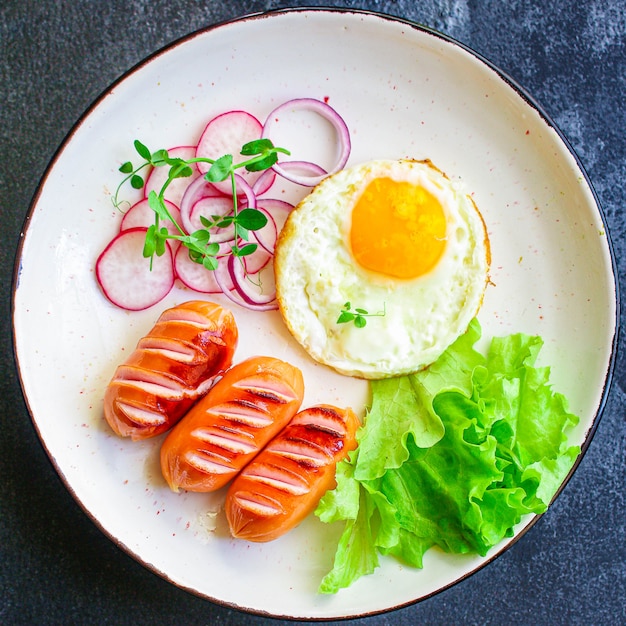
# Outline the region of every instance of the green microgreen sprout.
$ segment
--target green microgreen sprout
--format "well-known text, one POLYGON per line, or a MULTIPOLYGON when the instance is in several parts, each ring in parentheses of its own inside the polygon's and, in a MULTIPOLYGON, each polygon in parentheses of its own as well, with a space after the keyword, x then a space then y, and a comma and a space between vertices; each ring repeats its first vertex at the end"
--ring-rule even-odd
POLYGON ((366 326, 368 317, 382 317, 386 315, 386 306, 383 302, 383 310, 376 313, 370 313, 366 310, 362 308, 356 307, 353 310, 350 302, 345 302, 336 323, 339 324, 349 323, 353 322, 356 328, 362 328, 366 326))
POLYGON ((239 154, 249 158, 235 163, 232 155, 228 154, 214 160, 204 157, 186 159, 171 157, 165 149, 152 152, 138 140, 134 140, 134 148, 142 161, 136 166, 129 160, 118 168, 125 176, 118 186, 113 197, 113 205, 120 210, 124 202, 120 198, 120 192, 127 182, 133 189, 143 189, 145 182, 142 171, 150 167, 169 167, 168 175, 159 192, 151 190, 148 195, 148 204, 155 214, 155 221, 147 230, 143 252, 143 256, 152 260, 155 254, 159 256, 165 252, 167 239, 176 240, 188 248, 190 258, 211 271, 218 267, 219 244, 211 241, 210 229, 234 225, 234 240, 231 251, 234 256, 243 257, 252 254, 257 248, 257 244, 249 242, 250 231, 259 230, 267 224, 267 218, 262 212, 252 208, 239 209, 236 188, 235 172, 242 167, 251 172, 263 171, 270 168, 277 162, 279 153, 290 154, 288 150, 276 146, 266 137, 246 143, 239 154), (229 178, 232 186, 233 210, 230 215, 201 217, 202 228, 188 235, 170 213, 165 203, 165 191, 175 179, 189 177, 193 174, 192 164, 201 162, 211 165, 205 176, 206 180, 213 183, 224 181, 229 178), (179 234, 172 234, 161 224, 164 220, 173 224, 179 234))

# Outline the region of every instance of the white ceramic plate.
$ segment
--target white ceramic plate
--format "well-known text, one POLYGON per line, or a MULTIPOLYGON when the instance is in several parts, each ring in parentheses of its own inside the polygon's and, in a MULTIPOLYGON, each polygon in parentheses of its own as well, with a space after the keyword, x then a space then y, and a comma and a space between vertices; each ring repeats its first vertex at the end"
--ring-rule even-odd
MULTIPOLYGON (((554 387, 565 394, 581 420, 571 439, 585 448, 594 429, 610 376, 616 324, 616 291, 612 256, 603 220, 587 179, 563 139, 533 103, 492 67, 459 44, 413 25, 376 15, 354 12, 303 10, 251 17, 196 33, 148 59, 108 90, 77 124, 54 159, 33 202, 16 268, 13 330, 21 381, 36 428, 52 461, 71 493, 105 533, 140 561, 175 584, 220 603, 270 615, 303 618, 331 618, 369 614, 414 602, 449 586, 484 565, 511 543, 505 541, 484 558, 428 552, 423 570, 413 570, 386 559, 378 571, 331 598, 316 594, 318 582, 331 565, 340 527, 327 527, 312 517, 282 539, 262 546, 229 539, 222 517, 214 515, 222 495, 171 494, 160 477, 157 463, 158 441, 132 443, 113 436, 102 419, 102 394, 115 368, 166 307, 196 296, 178 287, 160 305, 140 313, 127 313, 107 303, 94 279, 94 260, 120 223, 109 196, 119 182, 118 164, 133 156, 132 142, 136 137, 155 149, 194 142, 210 116, 231 109, 246 109, 262 119, 277 105, 293 97, 326 98, 346 119, 354 141, 350 163, 385 157, 428 158, 471 191, 487 222, 493 249, 492 283, 480 314, 484 338, 519 331, 540 334, 546 342, 541 361, 552 365, 554 387)), ((322 401, 364 406, 366 383, 333 374, 308 360, 289 336, 277 315, 235 311, 242 335, 237 358, 267 352, 301 365, 308 385, 304 404, 322 401)), ((307 128, 290 145, 307 145, 307 128)), ((518 533, 535 520, 527 518, 518 533)))

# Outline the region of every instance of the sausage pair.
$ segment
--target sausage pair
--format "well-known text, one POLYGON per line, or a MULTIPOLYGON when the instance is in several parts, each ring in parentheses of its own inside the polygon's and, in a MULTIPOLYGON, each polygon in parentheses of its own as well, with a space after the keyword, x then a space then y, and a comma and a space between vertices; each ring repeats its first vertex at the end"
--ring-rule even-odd
POLYGON ((356 447, 355 434, 359 421, 351 409, 342 410, 326 405, 308 408, 298 413, 304 394, 302 374, 298 368, 272 357, 251 357, 232 367, 174 428, 165 439, 161 449, 161 470, 172 490, 215 491, 234 479, 226 494, 225 509, 231 533, 234 537, 258 542, 272 540, 290 530, 314 509, 323 493, 334 486, 336 463, 356 447))

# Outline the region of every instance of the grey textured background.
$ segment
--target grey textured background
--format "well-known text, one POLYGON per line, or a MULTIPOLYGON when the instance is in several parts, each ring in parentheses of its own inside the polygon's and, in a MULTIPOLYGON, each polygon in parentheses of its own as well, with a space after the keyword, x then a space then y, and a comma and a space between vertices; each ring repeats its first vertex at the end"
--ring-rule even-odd
MULTIPOLYGON (((3 232, 0 259, 3 282, 1 303, 3 368, 0 380, 0 624, 182 624, 255 625, 283 622, 242 614, 190 595, 150 573, 101 534, 64 488, 39 443, 23 401, 12 355, 10 314, 13 261, 24 217, 47 164, 75 121, 108 85, 144 57, 188 32, 247 13, 311 3, 267 1, 109 0, 100 2, 81 0, 1 0, 0 5, 0 213, 3 232)), ((366 1, 356 2, 325 2, 326 6, 370 9, 415 20, 457 38, 494 62, 533 95, 573 145, 589 175, 604 208, 615 249, 622 292, 626 274, 624 250, 626 157, 626 3, 622 0, 553 0, 464 0, 366 1)), ((435 597, 393 613, 348 622, 365 626, 396 624, 626 624, 626 427, 626 367, 622 334, 614 383, 597 433, 577 472, 549 511, 514 547, 480 572, 435 597)))

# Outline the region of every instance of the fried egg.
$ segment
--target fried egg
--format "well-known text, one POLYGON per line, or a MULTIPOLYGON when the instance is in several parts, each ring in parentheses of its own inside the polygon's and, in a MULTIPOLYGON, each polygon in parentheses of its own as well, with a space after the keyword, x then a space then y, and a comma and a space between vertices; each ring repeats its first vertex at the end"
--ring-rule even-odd
POLYGON ((370 379, 386 378, 418 371, 436 360, 467 327, 480 308, 489 277, 490 250, 485 224, 474 202, 462 189, 428 161, 397 160, 376 160, 342 170, 321 182, 291 213, 278 239, 274 262, 279 309, 289 330, 312 358, 346 375, 370 379), (353 323, 338 323, 339 315, 349 306, 349 311, 366 310, 364 327, 353 323))

